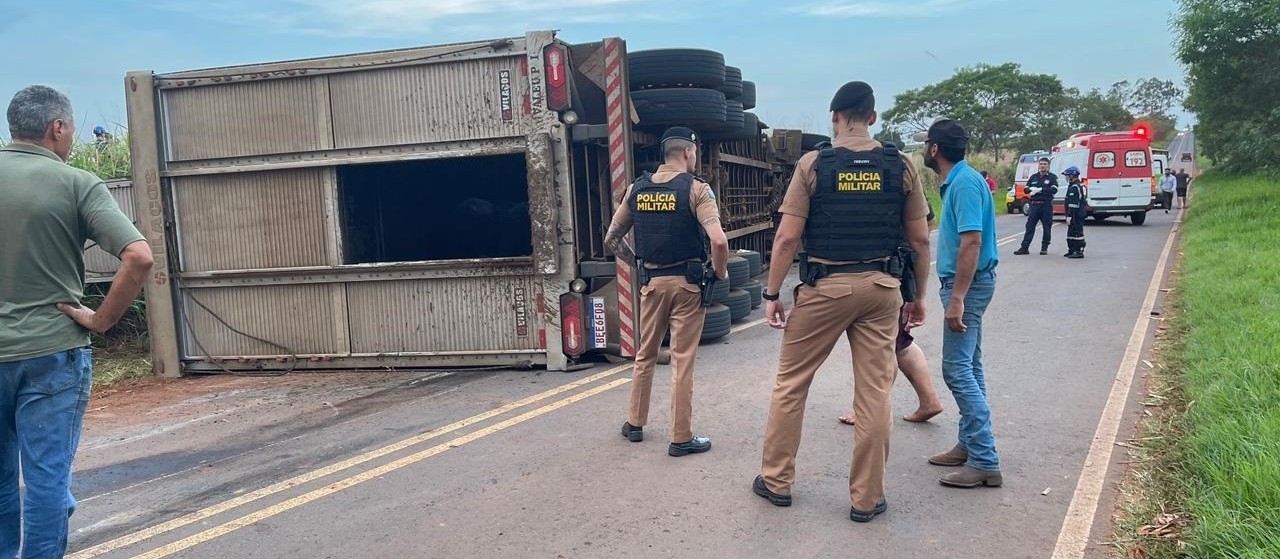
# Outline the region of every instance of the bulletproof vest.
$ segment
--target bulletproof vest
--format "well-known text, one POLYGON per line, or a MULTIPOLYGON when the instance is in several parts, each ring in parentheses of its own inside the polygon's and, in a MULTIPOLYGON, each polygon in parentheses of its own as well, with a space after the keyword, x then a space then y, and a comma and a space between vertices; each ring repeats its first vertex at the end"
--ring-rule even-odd
POLYGON ((688 173, 681 173, 668 183, 654 183, 647 172, 634 183, 631 195, 627 202, 629 210, 632 215, 636 242, 636 257, 648 263, 660 265, 676 264, 685 261, 706 259, 705 235, 691 206, 691 188, 695 177, 688 173))
POLYGON ((811 198, 803 245, 810 256, 837 261, 872 260, 893 255, 903 241, 903 211, 906 196, 903 187, 905 168, 895 145, 886 143, 883 147, 864 152, 854 152, 845 148, 825 148, 818 156, 815 192, 811 198))

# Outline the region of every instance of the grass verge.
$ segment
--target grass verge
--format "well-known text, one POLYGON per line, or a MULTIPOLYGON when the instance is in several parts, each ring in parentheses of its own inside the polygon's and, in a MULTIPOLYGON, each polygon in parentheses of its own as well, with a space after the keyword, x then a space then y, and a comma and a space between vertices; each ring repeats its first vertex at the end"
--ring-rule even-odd
POLYGON ((1280 219, 1280 181, 1261 177, 1228 177, 1211 174, 1197 180, 1195 197, 1183 230, 1181 271, 1172 298, 1173 317, 1167 320, 1158 352, 1161 362, 1154 375, 1138 440, 1131 441, 1133 467, 1121 491, 1124 496, 1115 534, 1117 556, 1129 558, 1213 557, 1280 558, 1280 405, 1280 287, 1280 219))

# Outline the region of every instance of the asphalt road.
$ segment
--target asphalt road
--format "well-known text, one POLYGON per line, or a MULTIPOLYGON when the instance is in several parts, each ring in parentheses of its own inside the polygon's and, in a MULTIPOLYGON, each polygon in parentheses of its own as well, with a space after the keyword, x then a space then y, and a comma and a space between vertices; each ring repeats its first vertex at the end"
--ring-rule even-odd
MULTIPOLYGON (((1144 227, 1117 220, 1087 226, 1087 259, 1065 260, 1065 227, 1058 223, 1050 256, 1012 256, 1017 241, 1001 246, 997 293, 985 320, 984 345, 989 391, 1006 485, 997 489, 961 490, 941 487, 936 479, 947 470, 928 465, 925 458, 954 445, 957 413, 939 374, 942 317, 935 281, 930 285, 930 320, 914 334, 929 357, 946 411, 926 425, 895 421, 887 483, 889 512, 866 525, 849 522, 847 481, 853 430, 835 421, 850 406, 852 383, 848 345, 839 342, 811 389, 792 508, 776 508, 752 494, 781 334, 765 325, 743 322, 729 339, 701 347, 695 385, 694 430, 713 439, 712 452, 679 458, 667 457, 669 368, 659 366, 647 441, 636 445, 619 438, 630 386, 628 366, 608 366, 572 373, 517 371, 292 376, 282 379, 190 380, 166 387, 169 399, 153 406, 106 405, 91 411, 76 468, 79 508, 72 519, 71 557, 225 558, 230 557, 856 557, 1041 558, 1052 553, 1174 217, 1153 211, 1144 227), (223 381, 221 389, 194 388, 223 381)), ((900 379, 893 398, 896 417, 914 410, 914 392, 900 379)), ((1021 232, 1021 215, 999 218, 1001 240, 1021 232)))

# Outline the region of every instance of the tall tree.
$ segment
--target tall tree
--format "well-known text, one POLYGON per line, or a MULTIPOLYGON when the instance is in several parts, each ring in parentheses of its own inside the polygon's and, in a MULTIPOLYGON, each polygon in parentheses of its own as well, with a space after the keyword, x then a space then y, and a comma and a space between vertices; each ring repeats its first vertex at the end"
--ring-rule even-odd
POLYGON ((1280 169, 1280 106, 1275 93, 1280 90, 1280 17, 1280 3, 1275 0, 1180 0, 1180 11, 1174 23, 1178 32, 1177 47, 1179 59, 1187 66, 1189 90, 1186 106, 1198 116, 1197 139, 1206 154, 1229 171, 1244 172, 1280 169))

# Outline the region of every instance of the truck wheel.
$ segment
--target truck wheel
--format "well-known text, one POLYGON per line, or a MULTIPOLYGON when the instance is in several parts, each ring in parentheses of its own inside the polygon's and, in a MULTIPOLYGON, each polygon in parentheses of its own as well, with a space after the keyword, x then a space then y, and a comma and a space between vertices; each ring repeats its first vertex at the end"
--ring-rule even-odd
POLYGON ((756 107, 756 87, 753 81, 748 81, 744 80, 742 83, 742 94, 739 100, 741 100, 743 104, 744 110, 749 110, 756 107))
POLYGON ((758 277, 763 271, 763 261, 762 256, 759 252, 751 250, 739 250, 735 252, 735 254, 747 260, 750 267, 750 278, 758 277))
POLYGON ((1111 216, 1107 214, 1093 214, 1093 219, 1098 222, 1102 222, 1106 220, 1106 219, 1111 216))
POLYGON ((755 114, 748 112, 743 112, 743 126, 735 131, 718 134, 719 138, 725 140, 748 140, 760 137, 760 131, 758 118, 755 114))
POLYGON ((748 292, 751 296, 751 308, 754 309, 759 308, 762 304, 763 300, 762 296, 764 287, 761 282, 753 280, 742 287, 743 290, 748 292))
POLYGON ((674 48, 638 51, 628 54, 628 66, 630 86, 633 91, 650 88, 680 87, 719 88, 725 84, 726 72, 723 54, 714 51, 698 49, 674 48))
POLYGON ((736 323, 748 317, 751 313, 751 296, 747 291, 739 289, 735 289, 730 292, 726 305, 730 308, 731 314, 731 321, 736 323))
POLYGON ((712 303, 724 303, 728 298, 731 287, 731 281, 717 281, 713 284, 712 291, 712 295, 711 299, 712 303))
POLYGON ((706 308, 706 312, 703 330, 700 341, 706 342, 720 339, 728 335, 732 327, 732 317, 731 310, 727 306, 720 304, 716 304, 706 308))
POLYGON ((811 151, 817 149, 817 145, 824 142, 829 142, 832 140, 829 136, 818 134, 803 133, 802 136, 801 147, 802 151, 811 151))
POLYGON ((652 89, 632 92, 631 94, 641 125, 647 126, 658 125, 678 125, 689 126, 700 132, 723 126, 726 118, 726 101, 721 91, 710 89, 652 89))
POLYGON ((728 258, 727 269, 729 277, 729 282, 731 289, 741 289, 741 286, 749 282, 751 278, 749 261, 745 258, 735 255, 728 258))
POLYGON ((1146 217, 1146 212, 1144 211, 1142 212, 1135 212, 1130 215, 1131 221, 1133 225, 1144 225, 1146 217))
POLYGON ((720 88, 728 100, 736 100, 740 98, 743 92, 742 77, 741 69, 733 66, 725 66, 725 78, 724 83, 720 88))

